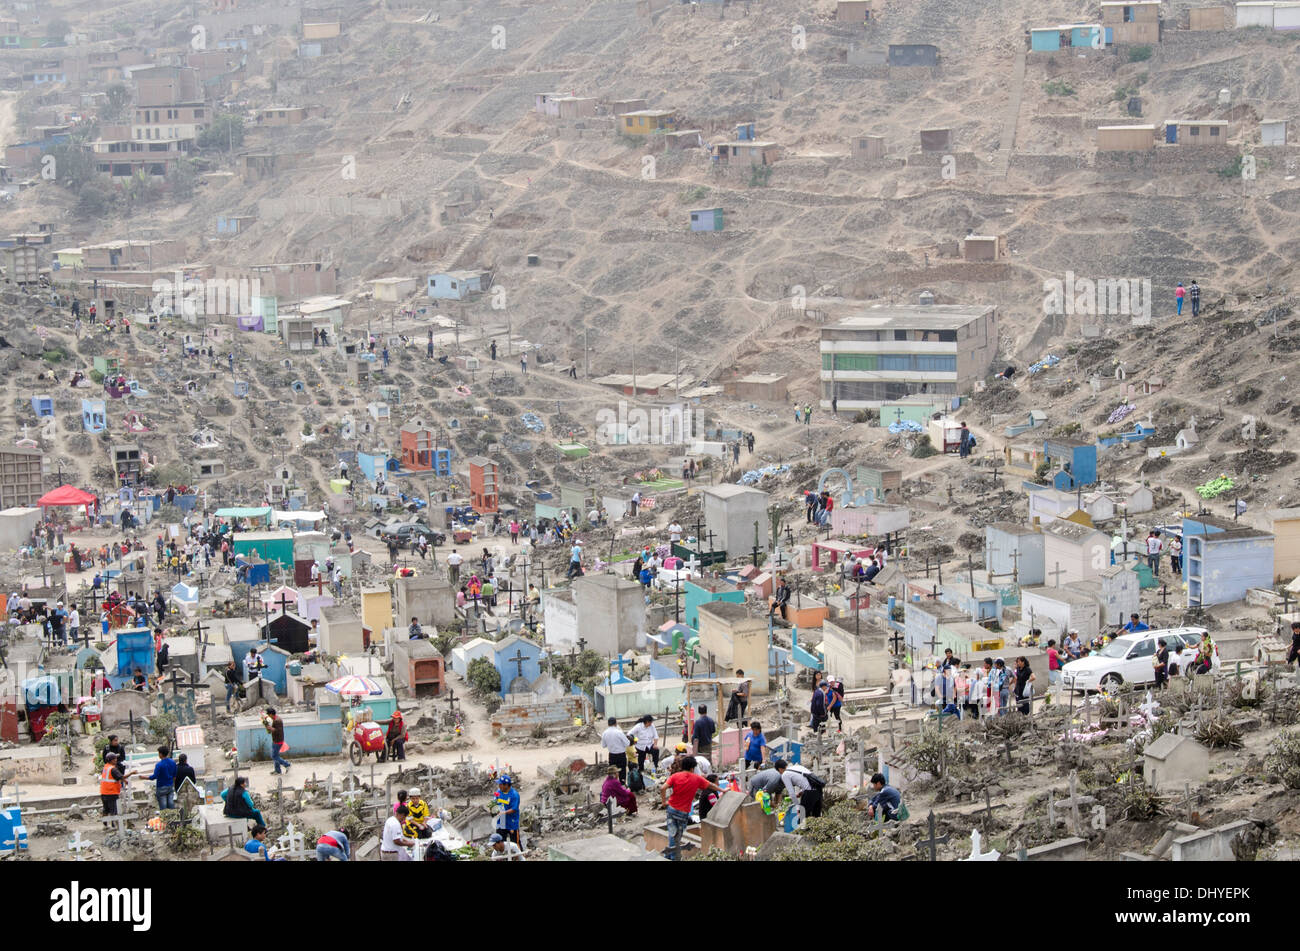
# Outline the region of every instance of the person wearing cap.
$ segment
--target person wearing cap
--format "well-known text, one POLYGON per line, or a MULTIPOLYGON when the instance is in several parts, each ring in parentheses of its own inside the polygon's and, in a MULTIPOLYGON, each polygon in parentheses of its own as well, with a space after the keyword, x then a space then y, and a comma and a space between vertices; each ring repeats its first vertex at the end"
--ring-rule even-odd
POLYGON ((408 811, 408 821, 403 827, 403 834, 410 838, 431 838, 432 830, 428 828, 428 820, 430 816, 430 811, 427 803, 423 800, 421 790, 413 787, 409 792, 406 804, 408 811))
POLYGON ((107 751, 104 755, 104 764, 100 779, 100 791, 102 806, 102 814, 106 816, 118 815, 118 802, 123 787, 128 777, 135 774, 135 771, 126 772, 120 764, 118 754, 107 751))
POLYGON ((385 741, 390 751, 390 755, 393 760, 405 761, 405 744, 407 733, 403 716, 400 709, 395 709, 388 725, 385 741))
POLYGON ((491 861, 524 861, 523 852, 515 841, 505 839, 500 833, 493 833, 488 840, 491 861))
POLYGON ((636 796, 623 784, 617 767, 610 765, 607 770, 607 774, 601 789, 600 802, 604 806, 610 798, 614 799, 616 805, 629 815, 636 815, 638 807, 638 801, 636 796))
POLYGON ((608 725, 601 737, 601 746, 609 751, 609 760, 611 767, 616 767, 620 784, 626 781, 627 761, 626 751, 631 742, 627 734, 618 727, 617 718, 610 716, 607 721, 608 725))
POLYGON ((497 780, 498 788, 495 802, 500 808, 498 819, 499 824, 498 830, 503 836, 521 847, 519 830, 520 824, 520 797, 517 791, 513 787, 512 780, 509 775, 503 775, 497 780))
POLYGON ((644 764, 647 754, 651 759, 656 771, 659 765, 660 753, 658 745, 659 737, 654 724, 654 716, 650 714, 644 714, 640 720, 629 732, 630 736, 635 740, 638 770, 644 771, 644 764))

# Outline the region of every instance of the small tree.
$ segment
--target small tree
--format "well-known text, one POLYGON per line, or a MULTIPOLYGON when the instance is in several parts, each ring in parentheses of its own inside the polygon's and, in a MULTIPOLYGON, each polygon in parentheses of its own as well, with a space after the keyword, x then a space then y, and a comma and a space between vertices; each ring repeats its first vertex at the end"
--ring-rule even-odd
POLYGON ((182 159, 171 166, 166 178, 173 197, 180 201, 187 201, 193 198, 196 189, 197 173, 192 160, 182 159))
POLYGON ((198 135, 197 144, 202 149, 225 150, 240 146, 244 140, 244 126, 242 117, 231 114, 223 114, 214 118, 213 122, 198 135))
POLYGON ((105 118, 117 118, 122 116, 131 101, 131 92, 124 83, 118 82, 109 86, 105 92, 106 102, 103 112, 105 118))
POLYGON ((466 679, 470 683, 473 694, 480 699, 498 694, 501 687, 500 673, 487 658, 480 657, 471 661, 467 668, 466 679))

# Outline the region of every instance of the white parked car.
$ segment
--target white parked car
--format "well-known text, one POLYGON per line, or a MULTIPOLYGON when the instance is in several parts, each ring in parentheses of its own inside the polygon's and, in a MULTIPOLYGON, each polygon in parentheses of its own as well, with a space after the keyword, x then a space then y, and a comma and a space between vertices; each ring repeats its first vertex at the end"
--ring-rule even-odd
MULTIPOLYGON (((1187 627, 1127 633, 1115 638, 1099 651, 1064 665, 1062 669, 1062 682, 1065 687, 1085 691, 1124 684, 1154 683, 1153 659, 1159 639, 1165 639, 1172 661, 1176 661, 1180 673, 1185 673, 1197 653, 1197 646, 1205 632, 1204 628, 1187 627)), ((1220 667, 1217 652, 1212 663, 1215 670, 1220 667)))

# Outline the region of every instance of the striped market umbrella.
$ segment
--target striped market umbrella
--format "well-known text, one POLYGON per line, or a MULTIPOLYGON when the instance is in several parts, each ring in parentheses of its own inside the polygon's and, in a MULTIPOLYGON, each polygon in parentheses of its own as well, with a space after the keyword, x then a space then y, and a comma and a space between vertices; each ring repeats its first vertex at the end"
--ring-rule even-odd
POLYGON ((382 687, 372 678, 356 675, 346 675, 326 684, 326 689, 342 696, 356 696, 379 695, 383 693, 382 687))

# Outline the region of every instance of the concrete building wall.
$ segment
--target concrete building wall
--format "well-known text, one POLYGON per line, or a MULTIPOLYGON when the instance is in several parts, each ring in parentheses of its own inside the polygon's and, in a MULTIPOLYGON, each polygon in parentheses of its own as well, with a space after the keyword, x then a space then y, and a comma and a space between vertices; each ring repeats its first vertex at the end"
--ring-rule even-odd
POLYGON ((745 671, 745 676, 753 679, 752 694, 761 695, 768 693, 768 636, 766 622, 759 617, 751 617, 744 606, 722 601, 701 606, 699 613, 699 644, 701 658, 706 660, 712 653, 718 675, 731 678, 738 669, 745 671))
POLYGON ((769 518, 767 514, 769 495, 761 490, 742 486, 720 485, 704 489, 702 493, 705 525, 716 536, 714 542, 715 550, 725 550, 730 558, 738 558, 750 553, 756 543, 762 551, 768 542, 769 518), (755 523, 757 523, 757 539, 755 533, 755 523))

